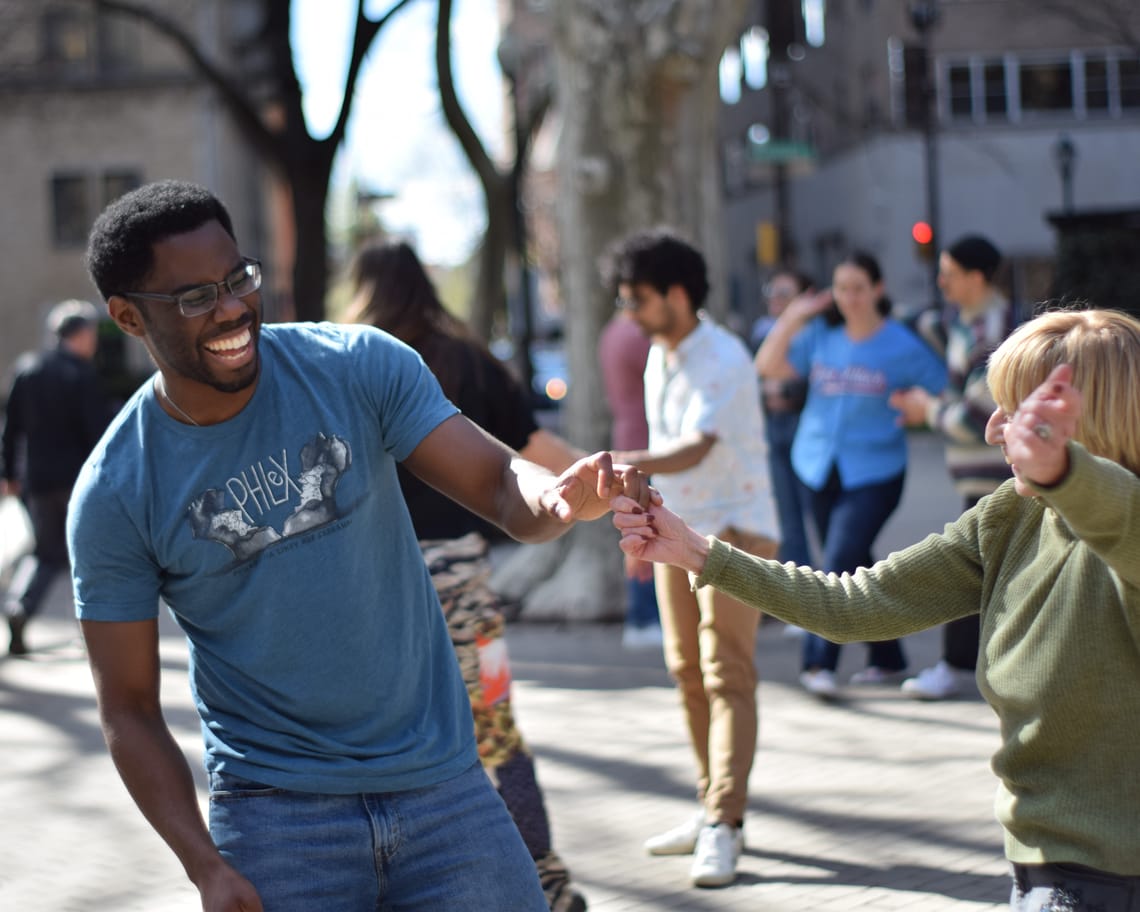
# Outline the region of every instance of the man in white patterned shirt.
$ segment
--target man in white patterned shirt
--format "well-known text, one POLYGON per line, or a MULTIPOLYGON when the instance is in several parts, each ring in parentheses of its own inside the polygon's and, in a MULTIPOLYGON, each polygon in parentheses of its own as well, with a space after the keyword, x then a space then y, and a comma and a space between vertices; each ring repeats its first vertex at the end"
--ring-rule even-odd
MULTIPOLYGON (((613 455, 651 475, 667 504, 703 532, 727 537, 731 543, 758 556, 774 558, 779 544, 778 522, 769 480, 766 444, 756 373, 744 342, 700 313, 709 287, 702 254, 670 230, 663 229, 632 234, 611 251, 607 278, 618 292, 618 301, 654 341, 644 370, 649 449, 613 455)), ((697 887, 731 884, 741 848, 748 781, 757 740, 756 673, 753 656, 759 613, 708 587, 694 593, 685 572, 659 563, 655 575, 667 665, 679 688, 698 769, 699 813, 681 826, 646 841, 649 854, 695 854, 690 877, 697 887)))

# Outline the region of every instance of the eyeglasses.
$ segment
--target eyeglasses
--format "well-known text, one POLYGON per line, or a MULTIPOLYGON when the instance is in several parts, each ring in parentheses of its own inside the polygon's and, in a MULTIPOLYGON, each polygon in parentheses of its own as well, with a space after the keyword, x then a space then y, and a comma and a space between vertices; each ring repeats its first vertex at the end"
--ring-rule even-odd
POLYGON ((223 286, 233 297, 242 298, 255 292, 261 287, 262 277, 261 263, 255 259, 243 257, 243 264, 221 281, 192 288, 178 295, 169 295, 153 293, 129 292, 122 293, 122 297, 159 301, 176 304, 184 317, 193 317, 207 314, 216 308, 223 286))

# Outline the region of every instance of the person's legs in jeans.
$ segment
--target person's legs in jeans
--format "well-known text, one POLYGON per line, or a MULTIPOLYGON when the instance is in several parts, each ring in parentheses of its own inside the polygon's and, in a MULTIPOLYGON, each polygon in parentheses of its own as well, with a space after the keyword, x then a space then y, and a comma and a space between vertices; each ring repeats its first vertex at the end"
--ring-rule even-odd
MULTIPOLYGON (((871 566, 873 559, 871 551, 874 541, 900 502, 905 479, 905 472, 890 479, 852 489, 842 489, 835 499, 831 513, 827 539, 824 548, 824 570, 837 573, 852 572, 858 568, 871 566)), ((900 671, 906 667, 906 659, 898 639, 869 644, 869 664, 890 672, 900 671)))
POLYGON ((448 912, 455 909, 507 909, 546 912, 547 908, 532 861, 511 818, 480 766, 476 763, 458 777, 433 786, 401 792, 364 795, 318 795, 281 790, 219 774, 211 776, 210 831, 223 856, 258 888, 264 907, 272 912, 358 912, 364 908, 399 912, 448 912))
POLYGON ((802 486, 792 467, 791 458, 791 447, 799 419, 799 413, 766 413, 766 430, 769 447, 768 456, 770 475, 780 523, 781 535, 778 558, 782 562, 792 561, 798 566, 811 565, 811 557, 806 530, 802 486))
MULTIPOLYGON (((811 489, 802 484, 801 491, 806 494, 808 506, 820 541, 824 549, 824 570, 831 569, 826 565, 829 558, 827 547, 830 537, 831 514, 842 491, 837 471, 833 470, 828 480, 820 490, 811 489)), ((841 647, 812 632, 807 632, 803 638, 801 668, 804 672, 821 670, 834 673, 838 664, 841 647)))
POLYGON ((552 849, 549 819, 531 754, 514 719, 511 704, 511 676, 504 633, 505 625, 498 598, 486 583, 490 571, 485 539, 475 532, 457 539, 425 540, 420 543, 438 595, 471 704, 477 745, 483 766, 506 806, 535 864, 551 909, 584 908, 584 903, 570 885, 570 875, 564 863, 552 849))
POLYGON ((1010 899, 1011 912, 1105 912, 1140 912, 1140 877, 1115 875, 1078 865, 1059 864, 1026 865, 1016 864, 1012 866, 1013 882, 1010 899))
MULTIPOLYGON (((976 668, 980 631, 980 614, 974 614, 946 623, 943 628, 943 659, 952 669, 973 672, 976 668)), ((965 497, 963 508, 964 512, 976 506, 981 496, 965 497)))

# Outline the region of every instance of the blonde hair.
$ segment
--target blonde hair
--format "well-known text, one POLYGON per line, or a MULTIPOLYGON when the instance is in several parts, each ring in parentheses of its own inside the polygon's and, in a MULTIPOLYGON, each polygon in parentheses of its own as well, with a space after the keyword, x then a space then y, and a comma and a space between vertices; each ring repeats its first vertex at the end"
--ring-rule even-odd
POLYGON ((1140 475, 1140 321, 1122 312, 1110 310, 1071 310, 1047 312, 1017 328, 990 357, 987 378, 993 398, 1000 408, 1009 414, 1062 363, 1073 366, 1073 385, 1082 393, 1083 407, 1075 438, 1092 453, 1115 461, 1140 475))

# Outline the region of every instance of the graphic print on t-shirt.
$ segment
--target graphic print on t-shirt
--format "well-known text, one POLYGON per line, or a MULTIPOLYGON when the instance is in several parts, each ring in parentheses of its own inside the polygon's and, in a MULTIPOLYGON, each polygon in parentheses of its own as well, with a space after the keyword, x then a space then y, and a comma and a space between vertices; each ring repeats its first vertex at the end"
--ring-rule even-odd
POLYGON ((186 512, 194 538, 217 542, 227 548, 239 562, 248 560, 276 542, 327 524, 339 517, 335 494, 340 477, 351 465, 351 446, 341 438, 319 433, 300 450, 300 472, 295 478, 290 474, 288 452, 283 449, 279 455, 257 461, 229 478, 223 488, 210 488, 194 499, 186 512), (273 508, 290 502, 296 505, 279 530, 264 520, 273 508))
POLYGON ((879 397, 885 396, 888 391, 888 380, 885 372, 880 369, 855 364, 838 367, 827 364, 816 364, 811 371, 811 382, 820 395, 832 396, 853 395, 879 397))

